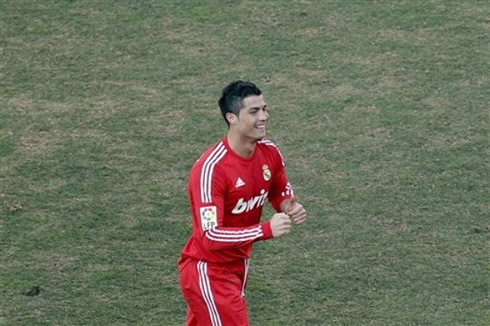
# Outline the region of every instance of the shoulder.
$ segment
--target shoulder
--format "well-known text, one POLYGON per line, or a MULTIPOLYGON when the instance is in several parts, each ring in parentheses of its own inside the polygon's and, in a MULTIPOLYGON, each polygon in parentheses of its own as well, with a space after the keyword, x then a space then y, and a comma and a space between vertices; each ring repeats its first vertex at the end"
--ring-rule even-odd
POLYGON ((257 142, 260 146, 264 146, 269 147, 278 151, 280 151, 279 150, 276 144, 270 140, 265 138, 263 139, 262 139, 257 142))
POLYGON ((223 168, 220 167, 221 163, 226 159, 227 150, 221 140, 206 150, 194 164, 191 170, 188 185, 190 193, 194 193, 196 198, 200 197, 201 203, 212 203, 213 194, 219 194, 227 187, 226 175, 223 168))
POLYGON ((223 161, 227 153, 227 149, 224 144, 223 141, 219 141, 209 148, 197 159, 192 168, 192 171, 199 171, 200 174, 202 171, 206 171, 213 170, 219 163, 223 161))
POLYGON ((281 152, 276 144, 270 140, 266 139, 262 139, 257 142, 258 146, 259 146, 265 151, 269 153, 279 159, 283 166, 284 166, 284 158, 281 152))

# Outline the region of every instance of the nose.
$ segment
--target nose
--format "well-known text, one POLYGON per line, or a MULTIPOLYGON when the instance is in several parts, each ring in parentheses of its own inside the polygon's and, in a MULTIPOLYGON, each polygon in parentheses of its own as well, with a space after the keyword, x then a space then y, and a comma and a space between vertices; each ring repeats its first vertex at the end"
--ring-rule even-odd
POLYGON ((264 110, 260 110, 260 112, 259 119, 262 120, 267 121, 268 119, 268 112, 267 112, 264 110))

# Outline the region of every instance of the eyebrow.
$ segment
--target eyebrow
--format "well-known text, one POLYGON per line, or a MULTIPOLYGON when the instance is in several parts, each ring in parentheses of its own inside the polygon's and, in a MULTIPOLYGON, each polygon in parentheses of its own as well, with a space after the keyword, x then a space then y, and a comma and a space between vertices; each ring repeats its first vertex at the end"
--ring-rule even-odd
POLYGON ((256 106, 249 108, 249 111, 254 110, 265 109, 267 106, 265 103, 263 107, 257 106, 256 106))

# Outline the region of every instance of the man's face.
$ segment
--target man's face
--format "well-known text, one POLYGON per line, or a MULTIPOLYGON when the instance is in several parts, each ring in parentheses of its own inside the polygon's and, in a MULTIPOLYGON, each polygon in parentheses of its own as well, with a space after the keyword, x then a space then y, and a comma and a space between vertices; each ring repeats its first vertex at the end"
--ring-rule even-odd
POLYGON ((236 129, 242 136, 256 140, 259 140, 265 137, 266 131, 266 126, 269 116, 266 108, 266 104, 262 95, 258 96, 252 95, 254 96, 249 96, 243 99, 243 106, 240 111, 238 118, 234 126, 236 129))

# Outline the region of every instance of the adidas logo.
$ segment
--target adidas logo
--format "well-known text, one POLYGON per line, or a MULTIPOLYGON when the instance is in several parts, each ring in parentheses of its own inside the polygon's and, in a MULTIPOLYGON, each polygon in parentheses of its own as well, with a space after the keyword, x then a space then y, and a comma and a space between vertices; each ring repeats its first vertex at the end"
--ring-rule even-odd
POLYGON ((245 182, 239 177, 236 182, 235 187, 236 188, 238 188, 245 185, 245 182))

